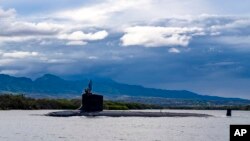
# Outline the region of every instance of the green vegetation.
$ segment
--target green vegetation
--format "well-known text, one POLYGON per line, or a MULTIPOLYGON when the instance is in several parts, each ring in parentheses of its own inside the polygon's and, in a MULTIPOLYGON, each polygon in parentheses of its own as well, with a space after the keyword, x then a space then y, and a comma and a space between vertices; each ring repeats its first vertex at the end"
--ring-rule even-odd
MULTIPOLYGON (((23 96, 25 95, 20 95, 2 94, 4 95, 0 95, 0 110, 20 109, 28 110, 41 109, 76 109, 80 107, 81 103, 80 99, 36 99, 23 96)), ((115 110, 119 110, 138 109, 151 109, 162 108, 159 106, 149 105, 145 104, 133 103, 115 102, 109 101, 104 101, 104 109, 115 110)))
POLYGON ((136 103, 119 102, 109 101, 104 101, 104 109, 115 110, 122 110, 137 109, 161 109, 164 107, 159 106, 146 104, 136 103))
POLYGON ((241 105, 235 105, 233 106, 165 106, 164 109, 175 109, 190 110, 225 110, 229 109, 236 110, 243 110, 250 111, 250 105, 245 106, 241 105))
POLYGON ((79 105, 80 101, 78 100, 57 99, 35 99, 26 97, 23 95, 17 95, 3 94, 5 95, 0 95, 0 109, 4 110, 13 109, 28 109, 26 110, 33 109, 75 109, 79 107, 79 105))

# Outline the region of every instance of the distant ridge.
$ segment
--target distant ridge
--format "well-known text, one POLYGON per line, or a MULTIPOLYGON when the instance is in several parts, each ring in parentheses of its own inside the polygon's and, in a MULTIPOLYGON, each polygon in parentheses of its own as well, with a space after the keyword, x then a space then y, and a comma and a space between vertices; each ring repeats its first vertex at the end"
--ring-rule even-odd
MULTIPOLYGON (((206 101, 217 101, 231 103, 229 102, 249 103, 250 105, 250 100, 248 100, 237 98, 226 98, 214 96, 202 95, 192 92, 185 90, 166 90, 150 88, 146 88, 141 86, 135 85, 130 85, 119 83, 109 79, 104 79, 98 78, 100 79, 93 80, 94 89, 93 90, 94 92, 102 94, 108 98, 121 100, 132 101, 145 101, 149 103, 153 103, 166 98, 169 102, 169 99, 179 100, 206 101), (154 98, 157 101, 151 102, 154 98)), ((23 93, 28 95, 32 97, 43 97, 68 98, 72 98, 79 97, 85 87, 87 86, 88 80, 86 79, 74 81, 65 80, 57 76, 50 74, 46 74, 34 80, 24 77, 15 77, 3 74, 0 74, 0 92, 23 93)))

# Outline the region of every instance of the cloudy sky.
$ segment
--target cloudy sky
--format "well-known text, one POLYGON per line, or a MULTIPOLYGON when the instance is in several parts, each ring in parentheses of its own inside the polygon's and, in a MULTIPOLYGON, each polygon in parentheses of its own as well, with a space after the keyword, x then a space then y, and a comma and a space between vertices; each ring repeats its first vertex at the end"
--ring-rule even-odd
POLYGON ((0 0, 0 73, 18 76, 26 76, 34 78, 46 73, 56 74, 65 78, 101 77, 110 78, 120 82, 164 89, 184 89, 203 94, 231 97, 250 98, 250 0, 244 0, 239 1, 233 0, 135 0, 29 0, 0 0))

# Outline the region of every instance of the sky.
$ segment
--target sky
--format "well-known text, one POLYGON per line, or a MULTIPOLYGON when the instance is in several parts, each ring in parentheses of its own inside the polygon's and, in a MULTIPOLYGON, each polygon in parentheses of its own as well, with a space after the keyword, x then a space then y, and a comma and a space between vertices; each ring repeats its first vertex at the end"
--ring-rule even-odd
POLYGON ((55 74, 68 79, 80 79, 86 77, 100 77, 109 78, 122 83, 141 85, 147 87, 175 90, 189 90, 201 94, 228 97, 250 98, 250 0, 244 0, 239 1, 233 0, 135 0, 34 0, 0 0, 0 73, 16 76, 24 76, 35 78, 47 73, 55 74))

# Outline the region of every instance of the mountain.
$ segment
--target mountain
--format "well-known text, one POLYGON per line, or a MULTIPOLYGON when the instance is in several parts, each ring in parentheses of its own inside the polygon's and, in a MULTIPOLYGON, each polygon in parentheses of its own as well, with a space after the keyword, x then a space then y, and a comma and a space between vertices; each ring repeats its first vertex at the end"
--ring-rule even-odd
MULTIPOLYGON (((191 102, 191 105, 195 103, 208 103, 208 102, 228 104, 232 103, 237 104, 250 104, 250 100, 246 100, 237 98, 226 98, 214 96, 202 95, 192 92, 185 90, 166 90, 150 88, 146 88, 141 86, 135 85, 122 84, 109 79, 97 78, 93 80, 93 91, 100 94, 104 95, 108 99, 128 101, 141 102, 155 104, 159 103, 164 104, 180 104, 184 105, 191 102)), ((8 92, 17 93, 23 93, 29 96, 34 97, 50 97, 61 98, 59 97, 73 98, 80 97, 83 90, 88 84, 88 80, 86 79, 74 81, 65 80, 57 76, 49 74, 46 74, 34 80, 29 79, 31 78, 9 76, 9 75, 0 74, 0 92, 4 93, 8 92)))

